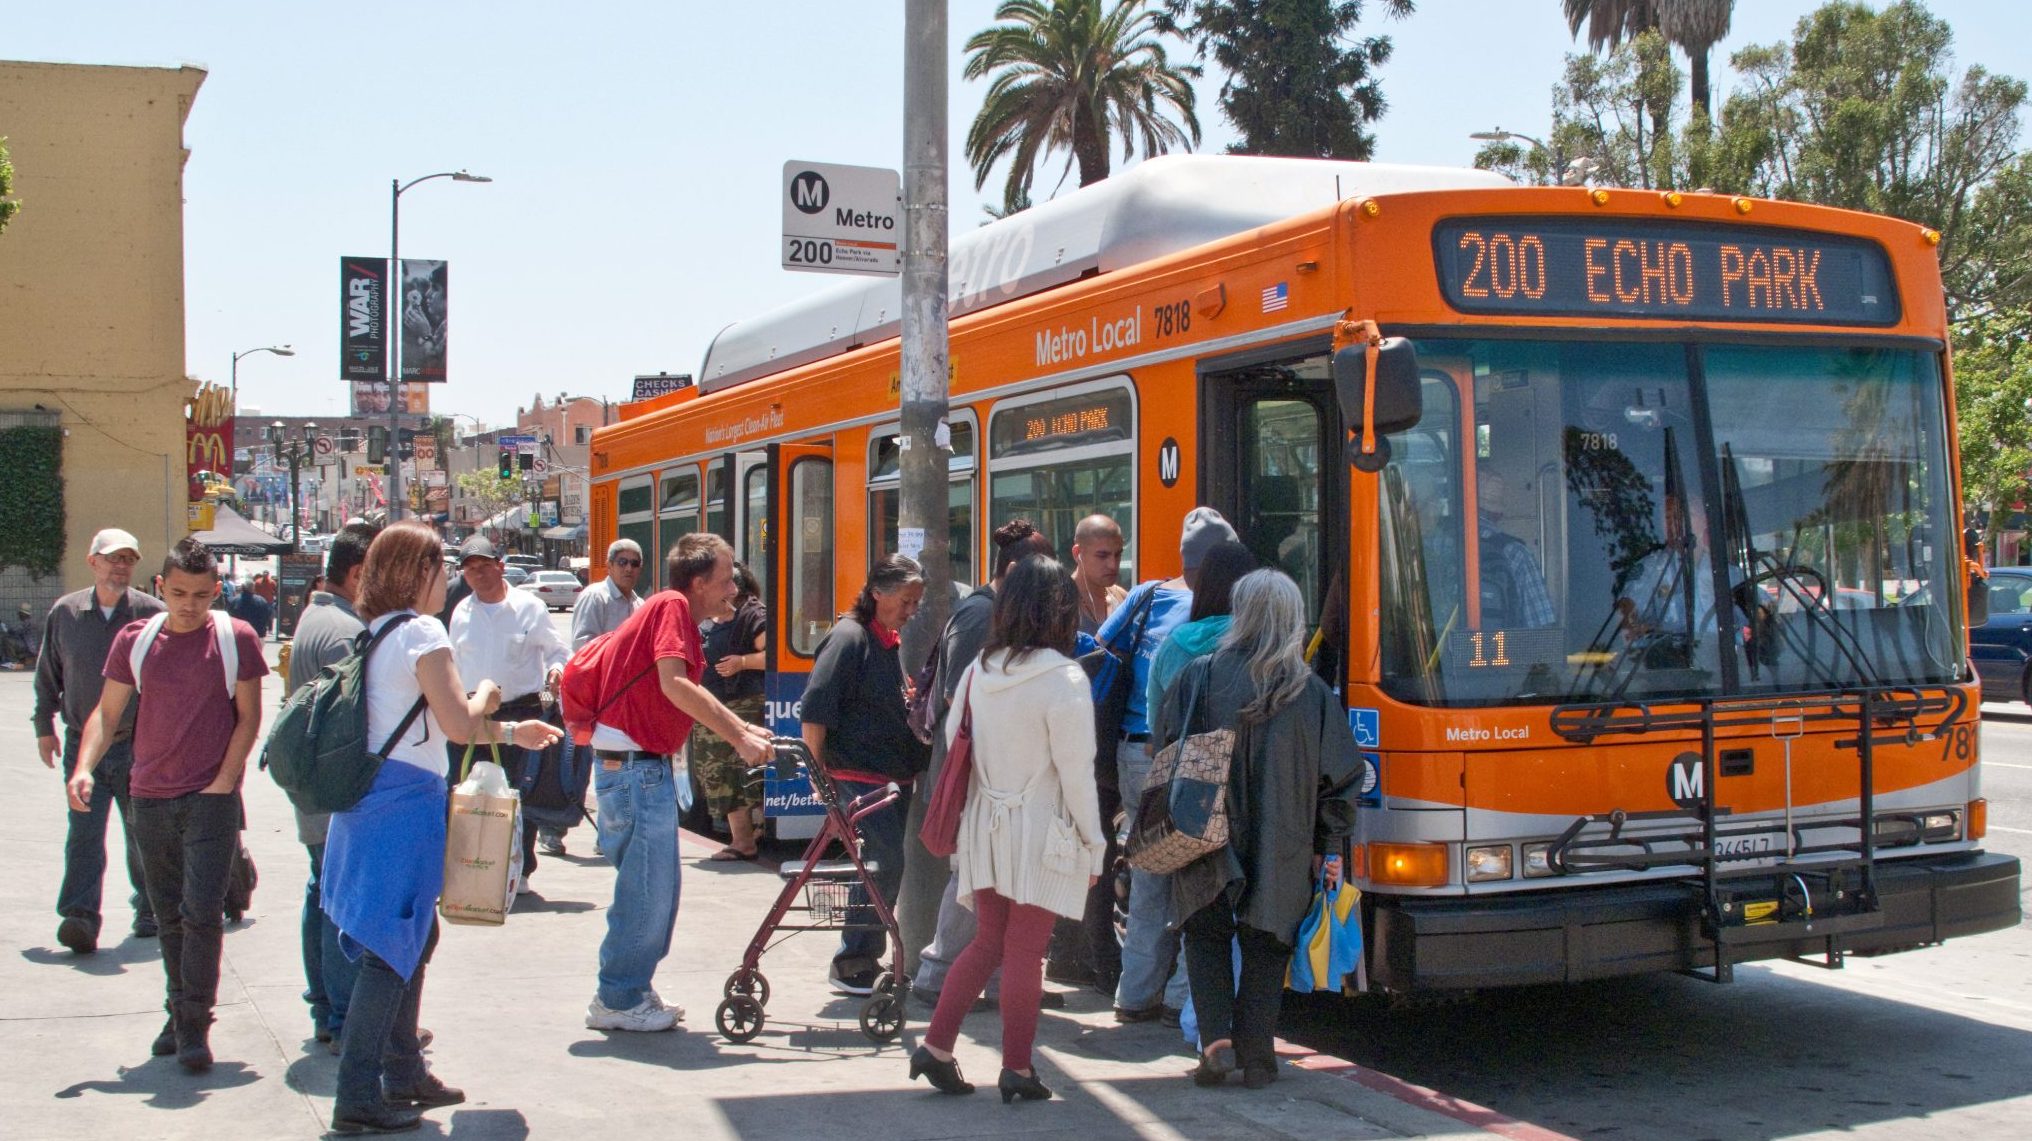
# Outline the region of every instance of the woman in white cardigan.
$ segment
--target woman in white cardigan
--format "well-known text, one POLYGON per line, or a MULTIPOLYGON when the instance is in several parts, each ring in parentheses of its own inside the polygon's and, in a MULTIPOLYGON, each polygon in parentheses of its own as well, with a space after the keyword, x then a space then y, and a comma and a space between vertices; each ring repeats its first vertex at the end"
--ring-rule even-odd
POLYGON ((959 703, 945 720, 950 741, 970 708, 973 774, 955 853, 958 899, 976 911, 979 932, 950 970, 924 1043, 911 1058, 911 1078, 924 1074, 942 1093, 971 1093, 952 1055, 961 1022, 993 972, 1000 967, 1003 1065, 998 1083, 1003 1101, 1048 1099, 1052 1093, 1036 1077, 1031 1062, 1047 943, 1056 917, 1081 918, 1089 888, 1097 882, 1105 850, 1094 775, 1093 711, 1088 679, 1069 654, 1077 629, 1077 596, 1063 565, 1048 556, 1032 555, 1010 569, 995 602, 990 640, 958 684, 959 703))

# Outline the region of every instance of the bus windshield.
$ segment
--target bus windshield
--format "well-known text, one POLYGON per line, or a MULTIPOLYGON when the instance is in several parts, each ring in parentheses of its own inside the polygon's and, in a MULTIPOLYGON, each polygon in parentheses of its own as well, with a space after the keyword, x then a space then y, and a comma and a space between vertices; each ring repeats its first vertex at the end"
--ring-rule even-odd
POLYGON ((1453 706, 1687 698, 1954 682, 1964 675, 1956 590, 1920 590, 1932 581, 1953 582, 1956 550, 1943 389, 1934 354, 1913 349, 1490 339, 1419 341, 1425 410, 1418 426, 1391 437, 1391 461, 1382 476, 1380 573, 1383 688, 1401 701, 1453 706))

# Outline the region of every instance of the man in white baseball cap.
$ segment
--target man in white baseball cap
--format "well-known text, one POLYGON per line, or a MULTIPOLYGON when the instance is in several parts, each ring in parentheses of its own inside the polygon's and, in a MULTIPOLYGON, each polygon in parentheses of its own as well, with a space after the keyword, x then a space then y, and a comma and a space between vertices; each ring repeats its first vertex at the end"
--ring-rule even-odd
MULTIPOLYGON (((83 727, 101 697, 106 656, 120 628, 164 610, 160 600, 130 586, 140 556, 138 539, 126 530, 107 527, 89 541, 87 558, 94 586, 60 597, 49 611, 34 683, 35 701, 32 717, 40 760, 54 771, 58 749, 56 718, 63 720, 64 780, 69 781, 77 765, 83 727)), ((98 779, 88 811, 70 810, 63 879, 58 895, 58 942, 79 955, 96 951, 101 923, 102 883, 107 860, 105 840, 110 806, 118 805, 137 937, 154 937, 157 927, 145 889, 139 855, 132 836, 128 787, 133 719, 131 708, 98 770, 98 779)))

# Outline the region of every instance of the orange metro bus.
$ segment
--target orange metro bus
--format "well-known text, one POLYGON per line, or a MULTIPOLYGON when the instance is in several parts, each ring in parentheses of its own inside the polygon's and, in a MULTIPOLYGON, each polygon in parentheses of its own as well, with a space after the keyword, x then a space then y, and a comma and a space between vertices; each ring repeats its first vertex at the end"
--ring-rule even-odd
MULTIPOLYGON (((1932 231, 1881 216, 1706 193, 1513 186, 1489 172, 1289 159, 1172 156, 957 237, 951 251, 950 537, 956 583, 978 579, 994 525, 1027 516, 1067 551, 1076 520, 1102 510, 1123 524, 1125 582, 1175 575, 1179 521, 1197 503, 1221 509, 1262 564, 1290 573, 1312 609, 1318 666, 1337 683, 1367 764, 1350 877, 1363 891, 1367 986, 1407 993, 1679 970, 1726 982, 1738 963, 1786 956, 1826 964, 2010 926, 2019 921, 2018 860, 1984 851, 1977 699, 1967 655, 1972 564, 1965 559, 1944 304, 1932 231)), ((658 552, 695 528, 720 532, 762 580, 772 622, 767 681, 772 726, 791 735, 813 652, 876 558, 897 545, 899 296, 895 279, 859 279, 724 331, 710 347, 696 387, 631 405, 592 441, 592 573, 615 536, 658 552)), ((770 781, 769 811, 780 828, 817 809, 795 783, 770 781)))

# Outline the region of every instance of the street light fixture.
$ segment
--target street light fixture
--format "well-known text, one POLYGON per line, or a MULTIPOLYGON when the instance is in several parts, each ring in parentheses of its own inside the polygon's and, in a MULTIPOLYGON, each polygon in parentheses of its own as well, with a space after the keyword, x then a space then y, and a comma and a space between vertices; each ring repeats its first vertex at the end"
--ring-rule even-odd
POLYGON ((306 422, 302 427, 300 436, 291 437, 283 420, 275 420, 267 432, 278 459, 286 458, 289 466, 290 484, 290 507, 291 553, 299 553, 301 548, 302 514, 300 504, 300 469, 302 462, 312 456, 318 428, 314 422, 306 422))
MULTIPOLYGON (((238 412, 237 393, 237 361, 243 357, 265 352, 284 357, 292 357, 297 354, 291 345, 286 344, 279 346, 268 346, 239 351, 232 354, 230 390, 233 416, 237 417, 238 412)), ((229 468, 233 462, 229 454, 228 460, 229 468)))
POLYGON ((1471 132, 1468 137, 1473 140, 1484 142, 1527 142, 1535 149, 1546 154, 1560 174, 1560 184, 1564 186, 1582 186, 1602 168, 1598 159, 1584 155, 1564 162, 1558 150, 1535 137, 1523 133, 1499 129, 1471 132))
POLYGON ((391 180, 391 254, 388 273, 391 297, 395 300, 392 343, 387 357, 388 363, 387 393, 388 399, 389 456, 387 488, 387 521, 392 524, 401 518, 402 500, 399 442, 401 403, 401 270, 399 254, 399 210, 401 194, 424 182, 444 178, 459 182, 488 183, 492 178, 461 169, 422 176, 405 183, 398 179, 391 180))

